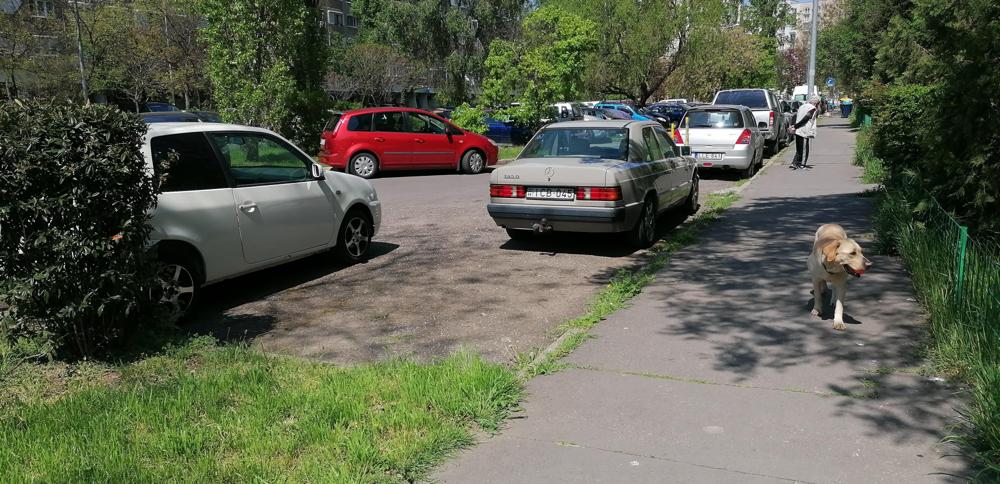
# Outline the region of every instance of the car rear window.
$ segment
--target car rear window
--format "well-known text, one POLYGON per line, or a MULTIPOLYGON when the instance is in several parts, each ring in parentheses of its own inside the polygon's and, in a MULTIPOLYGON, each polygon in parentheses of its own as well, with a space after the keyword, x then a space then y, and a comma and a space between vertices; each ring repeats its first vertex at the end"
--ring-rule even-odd
POLYGON ((733 110, 700 110, 698 111, 688 111, 686 116, 687 120, 687 127, 694 128, 744 128, 743 117, 739 111, 733 110))
POLYGON ((324 128, 324 131, 333 131, 342 117, 342 113, 334 113, 331 117, 327 122, 324 128))
POLYGON ((764 108, 768 108, 768 102, 764 91, 760 90, 740 90, 738 91, 725 91, 719 92, 714 104, 722 104, 741 105, 746 106, 752 109, 764 108))
POLYGON ((628 130, 624 128, 551 128, 544 129, 537 134, 522 151, 518 158, 588 157, 593 158, 628 160, 628 130))
POLYGON ((370 112, 369 114, 360 114, 352 116, 348 119, 347 129, 350 131, 372 131, 372 122, 373 116, 370 112))

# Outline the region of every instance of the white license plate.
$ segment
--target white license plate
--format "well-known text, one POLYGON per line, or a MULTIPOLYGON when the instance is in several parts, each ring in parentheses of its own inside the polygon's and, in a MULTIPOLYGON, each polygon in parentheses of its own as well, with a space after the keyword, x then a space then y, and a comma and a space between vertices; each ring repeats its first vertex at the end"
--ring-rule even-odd
POLYGON ((575 200, 575 189, 569 188, 552 188, 528 187, 526 190, 526 198, 531 199, 569 200, 575 200))
POLYGON ((695 159, 708 160, 722 160, 724 155, 723 153, 694 153, 695 159))

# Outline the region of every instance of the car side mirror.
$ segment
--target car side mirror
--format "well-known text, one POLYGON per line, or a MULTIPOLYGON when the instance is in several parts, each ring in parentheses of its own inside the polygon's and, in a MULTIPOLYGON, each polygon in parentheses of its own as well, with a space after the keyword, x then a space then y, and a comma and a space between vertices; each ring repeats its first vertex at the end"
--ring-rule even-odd
POLYGON ((765 122, 759 122, 758 124, 758 128, 762 129, 766 129, 768 126, 769 125, 765 122))
POLYGON ((312 163, 310 168, 313 179, 321 180, 325 179, 324 168, 317 163, 312 163))
POLYGON ((690 156, 691 154, 691 147, 689 146, 681 146, 680 148, 679 146, 681 156, 690 156))

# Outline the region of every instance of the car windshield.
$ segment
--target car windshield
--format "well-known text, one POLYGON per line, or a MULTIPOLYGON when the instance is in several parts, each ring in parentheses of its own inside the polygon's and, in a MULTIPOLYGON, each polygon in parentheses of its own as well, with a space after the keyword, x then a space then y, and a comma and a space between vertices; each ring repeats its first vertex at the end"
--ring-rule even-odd
POLYGON ((743 119, 739 112, 734 110, 709 110, 707 111, 689 111, 687 114, 687 126, 691 128, 744 128, 743 119))
POLYGON ((764 91, 758 90, 739 90, 737 91, 723 91, 718 94, 714 104, 721 104, 740 105, 749 107, 753 109, 762 108, 768 108, 767 100, 764 91))
POLYGON ((552 128, 540 131, 522 151, 519 158, 582 157, 623 160, 628 160, 628 130, 624 128, 552 128))

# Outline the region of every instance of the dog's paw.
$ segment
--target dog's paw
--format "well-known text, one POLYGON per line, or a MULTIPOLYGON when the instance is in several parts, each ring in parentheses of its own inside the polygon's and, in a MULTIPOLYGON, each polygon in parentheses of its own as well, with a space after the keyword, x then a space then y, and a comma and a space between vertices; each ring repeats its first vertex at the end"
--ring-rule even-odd
POLYGON ((814 317, 820 318, 821 316, 821 311, 817 309, 814 308, 811 312, 811 315, 814 317))
POLYGON ((847 329, 846 324, 842 321, 836 321, 832 324, 834 329, 839 331, 843 331, 847 329))

